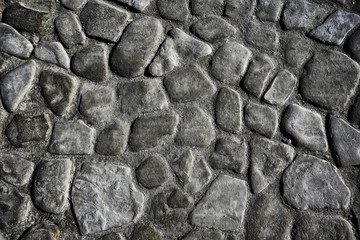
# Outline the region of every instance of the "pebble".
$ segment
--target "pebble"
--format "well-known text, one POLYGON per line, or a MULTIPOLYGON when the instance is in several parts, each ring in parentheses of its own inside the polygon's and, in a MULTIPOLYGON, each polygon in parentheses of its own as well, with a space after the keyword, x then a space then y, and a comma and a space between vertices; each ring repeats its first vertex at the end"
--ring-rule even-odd
POLYGON ((199 16, 201 16, 213 13, 219 13, 223 11, 224 0, 191 0, 190 2, 190 6, 192 14, 199 16))
POLYGON ((157 6, 160 14, 163 18, 171 20, 180 21, 185 21, 188 19, 189 15, 189 11, 187 5, 188 4, 186 0, 158 0, 157 2, 157 6))
POLYGON ((60 42, 52 42, 48 43, 45 43, 37 45, 34 51, 34 56, 37 58, 46 62, 52 63, 57 65, 63 68, 69 69, 70 67, 70 60, 68 55, 63 46, 60 42))
POLYGON ((136 177, 139 183, 143 186, 149 189, 155 188, 159 187, 166 182, 169 177, 169 171, 167 165, 163 159, 161 157, 157 156, 151 156, 141 163, 139 167, 135 170, 136 174, 136 177))
POLYGON ((254 0, 227 0, 225 5, 224 12, 226 16, 236 19, 243 18, 243 16, 249 16, 253 14, 255 6, 256 1, 254 0))
POLYGON ((88 0, 60 0, 60 3, 67 8, 68 8, 75 11, 83 7, 87 1, 88 0))
POLYGON ((167 205, 172 208, 187 208, 190 204, 190 203, 189 199, 185 193, 178 189, 174 189, 176 190, 173 190, 167 200, 167 205))
POLYGON ((257 4, 256 13, 257 17, 261 20, 266 21, 272 21, 274 22, 279 21, 282 10, 284 5, 284 1, 282 0, 258 0, 257 4))
POLYGON ((161 234, 158 230, 149 225, 139 225, 133 232, 131 238, 131 240, 162 240, 164 239, 161 234))
POLYGON ((115 123, 107 127, 103 130, 101 132, 98 137, 96 142, 95 151, 99 154, 111 156, 115 156, 124 152, 127 144, 128 129, 122 123, 118 122, 115 123))
POLYGON ((272 108, 265 105, 263 105, 252 103, 248 103, 250 104, 247 104, 244 110, 244 115, 245 125, 252 130, 259 133, 264 136, 269 138, 273 138, 277 130, 278 122, 278 116, 279 118, 277 111, 272 108))
POLYGON ((56 225, 52 224, 45 224, 41 223, 34 226, 27 230, 25 234, 19 239, 22 240, 35 240, 39 239, 54 240, 59 240, 61 239, 60 234, 61 236, 60 230, 56 225))
POLYGON ((312 48, 309 41, 303 37, 293 34, 295 35, 289 35, 289 37, 285 40, 284 55, 286 63, 292 67, 299 69, 302 68, 305 63, 311 58, 313 54, 312 52, 312 48))
POLYGON ((297 81, 297 77, 287 70, 281 70, 277 75, 270 85, 263 98, 264 98, 265 102, 275 105, 282 105, 288 100, 294 89, 297 81))
POLYGON ((59 37, 61 41, 67 48, 71 48, 73 46, 77 44, 84 45, 86 41, 86 37, 82 29, 78 16, 71 12, 67 12, 60 15, 55 19, 54 25, 59 37))
POLYGON ((11 55, 13 55, 20 58, 29 58, 33 50, 33 46, 29 41, 13 28, 7 24, 3 23, 0 23, 0 51, 5 52, 11 55))
POLYGON ((185 240, 221 240, 225 240, 225 237, 223 233, 222 232, 208 229, 205 230, 207 231, 201 230, 193 230, 182 239, 185 240))
POLYGON ((139 12, 143 12, 147 7, 153 0, 116 0, 117 2, 125 4, 138 11, 139 12))
POLYGON ((339 170, 334 167, 331 163, 309 155, 299 155, 284 173, 283 178, 283 195, 287 203, 297 209, 303 210, 312 209, 347 209, 350 203, 351 193, 349 188, 345 184, 343 179, 340 174, 339 170))
POLYGON ((246 37, 245 37, 247 42, 257 47, 268 50, 272 52, 278 47, 279 43, 279 32, 272 25, 256 21, 251 21, 248 25, 246 37))
POLYGON ((360 30, 358 30, 350 36, 346 43, 346 47, 347 46, 345 49, 351 56, 353 58, 357 61, 360 61, 360 43, 359 45, 360 39, 360 30))
POLYGON ((34 163, 25 159, 20 156, 13 154, 2 153, 1 157, 0 158, 0 175, 2 179, 8 183, 9 183, 18 187, 20 187, 26 185, 29 181, 33 173, 34 169, 34 163))

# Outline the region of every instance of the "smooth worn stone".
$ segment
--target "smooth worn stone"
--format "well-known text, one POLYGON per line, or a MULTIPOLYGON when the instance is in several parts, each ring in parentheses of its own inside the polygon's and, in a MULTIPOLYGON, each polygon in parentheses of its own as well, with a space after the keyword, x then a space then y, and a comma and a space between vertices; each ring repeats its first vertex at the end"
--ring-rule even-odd
POLYGON ((236 133, 240 131, 241 127, 242 111, 242 102, 239 93, 232 89, 225 87, 220 90, 220 91, 217 97, 215 111, 216 122, 219 127, 225 131, 232 133, 236 133))
POLYGON ((68 74, 57 71, 51 70, 45 70, 41 72, 40 77, 39 84, 41 88, 41 92, 47 104, 54 113, 60 116, 66 114, 73 103, 74 102, 78 87, 77 79, 68 74))
POLYGON ((227 0, 225 6, 224 12, 226 16, 236 19, 241 18, 244 16, 248 16, 252 15, 255 7, 255 2, 257 1, 251 0, 227 0))
POLYGON ((283 8, 284 2, 283 0, 258 0, 257 4, 256 13, 257 17, 261 20, 267 21, 271 21, 276 22, 274 21, 279 21, 281 13, 283 8))
POLYGON ((113 233, 115 232, 108 234, 102 237, 100 240, 126 240, 123 236, 123 235, 119 233, 113 233))
POLYGON ((168 75, 164 80, 164 85, 170 97, 173 102, 191 102, 208 98, 215 93, 215 87, 209 79, 198 66, 192 64, 191 66, 183 68, 168 75))
POLYGON ((41 223, 41 224, 36 225, 27 230, 25 234, 19 239, 22 240, 35 240, 39 239, 48 240, 59 240, 61 239, 60 234, 61 234, 60 230, 56 225, 52 224, 45 224, 41 223))
POLYGON ((171 20, 181 21, 185 21, 188 19, 189 11, 187 5, 187 1, 183 0, 157 0, 157 6, 160 14, 163 18, 171 20))
POLYGON ((250 176, 252 191, 255 193, 259 193, 261 192, 274 182, 278 175, 288 166, 295 156, 295 150, 290 146, 285 144, 272 141, 265 138, 254 138, 251 142, 250 146, 251 152, 251 163, 249 171, 250 171, 250 176))
POLYGON ((277 111, 265 105, 262 105, 253 103, 249 103, 245 108, 244 111, 244 115, 245 125, 252 130, 259 133, 264 136, 270 138, 274 137, 275 134, 277 130, 278 122, 278 115, 277 111))
POLYGON ((192 231, 183 238, 183 240, 221 240, 225 240, 225 237, 223 233, 219 231, 212 230, 206 229, 206 231, 202 230, 194 230, 192 231))
POLYGON ((315 105, 331 110, 341 110, 346 107, 350 99, 354 94, 359 81, 360 73, 359 65, 348 56, 340 52, 330 50, 326 50, 315 54, 313 58, 305 65, 305 69, 300 82, 300 91, 303 99, 315 105))
POLYGON ((87 1, 88 0, 60 0, 60 3, 67 8, 68 8, 75 11, 76 10, 77 10, 83 7, 87 1))
POLYGON ((251 44, 257 47, 268 50, 272 52, 278 47, 279 43, 279 34, 277 30, 271 25, 256 21, 251 21, 249 25, 246 36, 246 40, 251 44))
POLYGON ((168 108, 168 102, 164 88, 162 83, 160 79, 151 79, 142 81, 130 82, 119 85, 118 92, 121 103, 121 111, 128 114, 137 114, 145 112, 151 112, 160 110, 168 108))
POLYGON ((185 192, 192 194, 199 192, 202 189, 209 183, 212 177, 212 173, 211 169, 206 161, 202 158, 195 158, 192 151, 188 150, 181 156, 173 162, 171 166, 175 173, 179 181, 185 192))
POLYGON ((16 114, 13 119, 5 129, 5 133, 9 141, 16 147, 24 147, 28 146, 32 144, 37 144, 45 140, 47 135, 50 128, 50 119, 49 115, 45 114, 34 116, 28 116, 24 115, 16 114))
POLYGON ((52 10, 54 3, 54 1, 52 0, 20 0, 19 2, 24 4, 24 6, 40 11, 49 12, 52 10))
POLYGON ((137 226, 135 230, 134 230, 130 239, 133 240, 162 240, 164 239, 159 231, 153 227, 149 225, 139 225, 141 226, 137 226))
POLYGON ((180 190, 179 189, 174 189, 168 198, 167 201, 167 205, 172 208, 187 208, 190 204, 189 198, 180 190))
POLYGON ((144 73, 146 67, 149 65, 161 43, 163 34, 163 28, 160 21, 151 17, 144 17, 132 22, 124 31, 119 42, 114 48, 110 58, 110 68, 117 74, 124 77, 137 77, 144 73))
POLYGON ((292 67, 298 68, 302 68, 305 63, 311 58, 313 54, 312 52, 312 48, 309 40, 301 36, 293 35, 289 35, 289 37, 285 40, 284 55, 286 63, 290 65, 292 67))
POLYGON ((117 2, 125 4, 136 10, 140 12, 143 12, 146 8, 153 0, 116 0, 117 2))
POLYGON ((34 177, 33 188, 33 197, 34 205, 38 208, 42 210, 50 213, 59 214, 63 212, 67 209, 68 205, 69 191, 72 178, 73 168, 73 162, 69 159, 43 159, 37 167, 36 173, 34 177))
POLYGON ((174 134, 176 130, 179 120, 179 115, 172 113, 164 113, 162 114, 152 115, 148 115, 142 116, 136 119, 132 125, 132 128, 129 141, 129 145, 133 151, 139 151, 151 148, 153 148, 162 144, 166 138, 166 137, 174 134))
POLYGON ((248 92, 252 94, 258 98, 260 98, 267 86, 270 80, 271 75, 275 67, 273 60, 269 56, 265 54, 260 55, 255 57, 253 61, 250 64, 245 76, 241 81, 241 86, 248 92))
POLYGON ((92 154, 94 149, 95 135, 95 129, 86 125, 82 120, 73 120, 69 121, 59 121, 54 124, 51 140, 48 150, 50 153, 55 154, 73 155, 77 154, 81 155, 92 154))
POLYGON ((223 19, 219 17, 215 16, 211 16, 204 18, 191 25, 190 29, 193 33, 193 34, 206 41, 211 42, 217 42, 225 40, 233 35, 237 32, 236 28, 223 19))
POLYGON ((135 170, 136 174, 136 177, 139 183, 143 186, 149 189, 154 188, 156 188, 160 186, 167 181, 167 180, 169 176, 169 171, 166 163, 161 157, 155 156, 151 156, 141 163, 139 167, 135 170))
POLYGON ((0 89, 1 94, 2 102, 6 110, 10 112, 14 112, 17 110, 18 106, 23 100, 27 94, 32 88, 35 81, 36 63, 33 59, 27 62, 10 71, 1 77, 0 82, 0 89))
POLYGON ((239 43, 229 41, 231 42, 227 42, 217 50, 212 59, 211 65, 212 69, 212 73, 214 77, 223 82, 229 82, 234 83, 238 82, 245 73, 251 57, 252 55, 250 50, 244 46, 239 43))
POLYGON ((115 156, 124 152, 127 144, 127 139, 128 131, 125 127, 124 124, 119 123, 115 123, 111 125, 102 130, 98 137, 96 142, 95 151, 99 154, 113 156, 115 156))
POLYGON ((107 230, 113 227, 118 227, 129 223, 135 220, 141 216, 143 211, 144 196, 137 188, 134 183, 130 168, 124 166, 120 166, 108 163, 84 163, 81 169, 73 183, 71 194, 72 205, 77 223, 81 234, 89 234, 107 230))
POLYGON ((72 71, 79 76, 86 78, 95 82, 101 82, 107 79, 109 73, 108 66, 108 52, 106 44, 97 44, 95 45, 89 46, 79 51, 72 57, 71 66, 72 71))
POLYGON ((200 16, 208 14, 222 12, 222 9, 224 4, 224 0, 191 0, 190 2, 190 6, 192 14, 200 16))
POLYGON ((296 76, 287 70, 282 70, 277 74, 275 78, 270 85, 263 98, 264 98, 265 102, 275 105, 283 105, 289 98, 291 94, 292 94, 296 84, 297 80, 296 76))
POLYGON ((328 150, 328 146, 326 138, 325 129, 322 118, 320 114, 311 110, 300 106, 296 104, 290 104, 286 109, 285 113, 282 120, 282 125, 285 132, 287 134, 290 136, 297 146, 306 148, 310 150, 317 151, 322 151, 324 152, 328 150))
POLYGON ((0 175, 2 179, 8 183, 19 187, 22 186, 26 185, 29 181, 33 173, 34 167, 34 163, 25 159, 20 156, 13 154, 2 153, 1 157, 0 158, 0 175))
POLYGON ((209 160, 210 165, 215 169, 222 169, 231 170, 237 173, 244 173, 248 160, 248 149, 247 142, 243 139, 239 139, 231 137, 227 137, 225 138, 221 138, 217 140, 215 145, 215 149, 209 160))
POLYGON ((0 51, 13 55, 20 58, 29 58, 31 53, 33 50, 33 46, 30 41, 29 41, 13 28, 10 26, 4 23, 0 23, 0 51))
POLYGON ((58 42, 53 42, 49 43, 46 43, 40 44, 35 48, 34 52, 34 56, 39 59, 47 62, 55 64, 59 66, 67 69, 70 68, 70 61, 69 57, 62 44, 58 42))
POLYGON ((325 43, 329 44, 340 45, 344 40, 349 32, 360 23, 360 16, 352 13, 346 12, 342 10, 338 10, 332 14, 325 20, 323 24, 309 32, 309 36, 318 40, 325 43))
POLYGON ((345 49, 351 56, 353 58, 358 61, 360 61, 360 30, 358 30, 350 36, 346 43, 346 47, 345 49))
POLYGON ((114 6, 102 1, 94 0, 90 0, 85 6, 82 10, 80 16, 80 20, 84 27, 86 35, 97 38, 114 42, 118 41, 120 37, 123 30, 127 24, 131 16, 128 12, 120 8, 114 6))
POLYGON ((61 41, 67 48, 71 48, 73 46, 77 44, 84 45, 86 41, 86 37, 82 29, 78 16, 71 12, 67 12, 60 15, 56 18, 54 23, 55 27, 56 30, 61 41))
POLYGON ((324 160, 308 155, 299 155, 284 173, 283 178, 283 195, 287 203, 297 209, 305 210, 310 209, 321 209, 325 208, 330 209, 345 209, 349 207, 351 195, 350 189, 346 186, 342 177, 338 169, 330 163, 324 160))
POLYGON ((184 119, 179 128, 179 130, 175 140, 180 145, 186 146, 190 146, 205 147, 211 144, 215 137, 215 130, 213 124, 212 118, 201 109, 197 107, 191 107, 185 111, 183 118, 184 119))
POLYGON ((245 181, 226 175, 220 175, 213 182, 203 198, 199 202, 192 213, 191 218, 192 224, 202 227, 206 227, 223 230, 224 231, 240 231, 242 225, 247 203, 247 186, 245 181))

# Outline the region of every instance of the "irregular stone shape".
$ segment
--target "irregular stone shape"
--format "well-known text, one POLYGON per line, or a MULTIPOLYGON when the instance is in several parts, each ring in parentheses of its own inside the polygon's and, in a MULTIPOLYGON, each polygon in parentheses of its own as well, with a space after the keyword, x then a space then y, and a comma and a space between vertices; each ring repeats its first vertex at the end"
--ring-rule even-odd
POLYGON ((136 177, 139 183, 145 187, 149 189, 154 188, 156 188, 160 186, 165 182, 166 182, 169 176, 169 171, 167 165, 164 160, 157 156, 151 156, 144 161, 140 165, 136 170, 136 177))
POLYGON ((44 141, 50 128, 50 120, 49 115, 45 114, 34 116, 28 116, 24 115, 16 114, 13 119, 10 123, 6 128, 5 133, 9 141, 16 147, 25 147, 31 144, 38 143, 44 141))
POLYGON ((222 41, 228 38, 236 33, 237 29, 223 19, 219 17, 215 16, 210 16, 205 18, 204 18, 191 25, 190 29, 195 35, 204 40, 210 42, 217 42, 222 41))
POLYGON ((214 77, 223 82, 232 82, 230 83, 238 82, 245 73, 250 60, 252 54, 249 49, 242 45, 236 42, 227 42, 217 50, 212 59, 211 68, 212 66, 212 73, 214 77))
POLYGON ((70 48, 75 45, 78 44, 84 45, 86 41, 86 37, 82 30, 80 22, 78 18, 75 14, 71 12, 67 12, 60 15, 56 18, 54 24, 59 37, 62 43, 68 48, 70 48))
POLYGON ((149 225, 139 225, 133 232, 131 238, 131 240, 141 240, 145 239, 150 240, 162 240, 164 239, 161 234, 158 230, 154 228, 149 225))
POLYGON ((1 157, 0 158, 0 175, 3 180, 11 184, 20 187, 18 186, 23 186, 28 183, 32 175, 34 168, 34 163, 30 161, 26 160, 21 157, 17 155, 12 154, 2 153, 1 157))
POLYGON ((277 75, 270 85, 270 86, 263 97, 266 102, 275 105, 282 105, 288 100, 294 89, 297 81, 296 76, 287 70, 281 70, 277 75))
POLYGON ((203 198, 199 202, 192 213, 191 218, 192 223, 197 226, 219 229, 225 231, 239 231, 242 224, 247 203, 247 187, 245 181, 226 175, 220 175, 213 182, 203 198))
POLYGON ((258 0, 257 4, 256 13, 257 17, 261 20, 267 21, 271 21, 276 22, 274 21, 279 21, 282 10, 284 3, 284 1, 282 0, 258 0))
POLYGON ((88 0, 60 0, 61 4, 66 7, 72 10, 77 10, 83 7, 87 1, 88 0))
POLYGON ((295 156, 295 150, 290 146, 285 144, 272 141, 265 138, 254 138, 251 142, 251 155, 250 176, 252 191, 255 193, 259 193, 265 189, 271 184, 275 181, 276 177, 288 166, 295 156))
POLYGON ((119 87, 118 93, 121 101, 121 108, 122 112, 129 114, 138 114, 144 112, 151 112, 168 108, 168 102, 166 96, 162 83, 160 79, 151 79, 151 80, 131 82, 122 84, 119 87))
POLYGON ((216 12, 222 12, 223 4, 224 4, 224 0, 191 0, 190 2, 190 6, 192 14, 201 16, 204 15, 216 12))
POLYGON ((120 40, 114 49, 110 57, 110 66, 113 71, 119 75, 125 77, 137 77, 144 73, 145 69, 153 58, 161 42, 163 33, 163 28, 159 20, 151 17, 144 17, 132 22, 124 31, 120 40))
POLYGON ((345 184, 338 169, 330 163, 328 162, 309 155, 299 155, 286 171, 284 172, 283 179, 283 195, 287 203, 297 209, 305 210, 308 209, 319 209, 323 208, 336 209, 347 209, 350 203, 351 193, 349 188, 345 184))
POLYGON ((244 117, 246 126, 251 129, 269 138, 272 138, 275 134, 277 129, 278 123, 278 115, 277 111, 267 106, 253 103, 250 103, 245 107, 244 112, 244 117))
POLYGON ((360 61, 360 43, 359 45, 360 37, 360 30, 357 30, 355 33, 350 36, 346 43, 346 46, 348 46, 344 49, 351 55, 351 57, 358 61, 360 61))
POLYGON ((157 6, 160 14, 163 18, 172 20, 181 21, 185 21, 188 19, 189 11, 187 5, 187 1, 183 0, 158 0, 157 2, 157 6))
POLYGON ((22 240, 32 240, 39 239, 54 240, 58 240, 62 238, 60 238, 60 234, 61 234, 59 229, 56 225, 52 224, 39 224, 37 225, 36 225, 27 230, 27 232, 19 239, 22 240))
POLYGON ((253 0, 227 0, 226 3, 224 11, 225 15, 236 19, 246 16, 252 15, 255 5, 255 1, 253 0))
POLYGON ((341 110, 346 107, 350 99, 354 94, 359 81, 360 73, 359 65, 345 54, 335 51, 326 50, 315 54, 313 58, 305 65, 305 69, 300 82, 300 91, 303 99, 318 106, 331 110, 341 110))
POLYGON ((41 92, 47 104, 54 113, 61 116, 68 112, 70 107, 74 102, 78 87, 77 79, 68 74, 57 71, 51 70, 45 70, 41 72, 39 83, 41 88, 41 92))
POLYGON ((122 234, 118 233, 112 233, 108 234, 102 237, 100 240, 126 240, 123 236, 122 234))
POLYGON ((236 91, 226 87, 223 87, 220 91, 217 97, 215 109, 216 122, 219 127, 224 130, 231 133, 236 133, 240 131, 241 127, 242 111, 241 112, 242 106, 242 102, 239 95, 236 91))
POLYGON ((129 145, 133 151, 139 151, 151 148, 153 148, 162 144, 166 136, 174 134, 176 130, 179 120, 178 114, 170 113, 165 113, 158 115, 148 115, 142 116, 136 119, 133 124, 131 133, 129 141, 129 145))
POLYGON ((127 5, 136 10, 140 12, 144 11, 148 5, 149 5, 152 0, 116 0, 116 1, 127 5))
POLYGON ((99 44, 95 45, 89 46, 79 51, 72 57, 71 66, 72 71, 76 74, 83 77, 96 82, 101 82, 107 79, 109 71, 108 70, 108 53, 107 48, 105 44, 99 44))
POLYGON ((19 2, 23 4, 26 7, 34 9, 40 11, 49 12, 51 11, 54 4, 53 0, 20 0, 19 2))
POLYGON ((15 112, 19 105, 33 86, 35 80, 36 66, 35 61, 31 60, 6 73, 1 79, 0 82, 0 89, 1 94, 2 102, 6 110, 10 112, 15 112))
POLYGON ((295 35, 296 34, 292 35, 288 35, 290 36, 286 39, 284 51, 284 55, 286 63, 293 67, 298 68, 302 68, 306 61, 307 62, 313 54, 312 52, 312 48, 309 41, 301 36, 295 35))
POLYGON ((67 69, 70 68, 70 61, 69 57, 62 44, 58 42, 52 42, 50 43, 46 43, 37 45, 34 51, 34 53, 35 57, 41 60, 58 65, 59 66, 67 69))
POLYGON ((200 147, 204 147, 208 146, 212 142, 215 137, 215 132, 213 124, 211 117, 207 114, 201 109, 197 107, 191 107, 185 111, 183 118, 184 119, 179 129, 178 133, 176 137, 176 142, 180 145, 195 146, 200 147))
POLYGON ((186 208, 189 206, 190 202, 188 198, 181 190, 177 189, 176 189, 172 191, 172 192, 167 200, 167 205, 172 208, 186 208))
POLYGON ((0 51, 2 51, 20 58, 29 58, 31 53, 33 50, 33 45, 24 37, 13 28, 10 26, 4 23, 0 23, 0 51))
POLYGON ((144 200, 144 195, 135 187, 131 173, 131 169, 124 166, 119 166, 108 163, 85 163, 73 183, 71 194, 71 198, 76 220, 81 234, 89 234, 106 230, 113 227, 117 227, 132 222, 142 215, 144 200))
POLYGON ((304 147, 314 151, 328 151, 328 146, 326 138, 325 130, 321 116, 321 115, 313 111, 295 104, 290 104, 287 108, 282 120, 282 125, 285 132, 287 134, 293 139, 296 145, 304 147))
POLYGON ((277 30, 271 25, 256 21, 252 21, 249 25, 246 36, 246 40, 251 44, 257 47, 273 51, 273 49, 277 48, 279 44, 279 34, 277 30))
POLYGON ((44 159, 38 165, 34 179, 33 186, 33 197, 34 205, 38 208, 42 210, 50 213, 59 214, 65 211, 68 207, 68 203, 70 184, 72 179, 73 167, 73 162, 69 159, 44 159))
POLYGON ((271 75, 271 74, 275 67, 273 62, 271 58, 267 55, 263 54, 260 55, 255 57, 253 61, 250 64, 245 76, 244 77, 241 82, 242 87, 247 91, 259 98, 262 95, 266 88, 269 82, 271 75))
POLYGON ((192 64, 191 66, 183 68, 175 72, 168 75, 164 80, 164 85, 171 98, 172 102, 190 102, 200 100, 209 97, 213 95, 215 91, 215 87, 198 66, 192 64))
POLYGON ((102 1, 94 0, 90 0, 85 6, 82 10, 80 16, 80 20, 84 26, 85 31, 88 36, 99 38, 113 42, 118 41, 120 37, 123 30, 127 24, 131 15, 126 11, 122 9, 109 4, 102 1))
MULTIPOLYGON (((351 125, 359 126, 360 122, 360 96, 358 96, 355 100, 355 101, 351 106, 349 110, 348 115, 349 121, 353 124, 351 125)), ((360 225, 360 222, 359 223, 360 225)))
POLYGON ((217 231, 206 229, 206 231, 202 230, 194 230, 192 231, 183 238, 183 240, 210 240, 208 239, 215 240, 225 240, 225 237, 223 233, 219 231, 217 231))
POLYGON ((208 164, 203 158, 199 158, 195 159, 192 151, 188 150, 174 162, 171 165, 185 192, 192 194, 196 193, 202 189, 206 185, 209 183, 212 177, 212 172, 208 164))
POLYGON ((127 138, 128 132, 123 125, 123 124, 118 123, 114 123, 108 127, 103 130, 99 135, 97 139, 95 150, 98 154, 114 156, 120 154, 124 152, 127 144, 127 138))
POLYGON ((51 140, 48 150, 50 153, 57 154, 71 155, 78 154, 80 155, 91 154, 93 153, 95 138, 95 129, 86 125, 83 121, 79 120, 71 120, 73 121, 57 122, 54 125, 51 140))
POLYGON ((296 224, 294 232, 294 240, 305 240, 309 239, 309 236, 317 236, 317 239, 322 240, 333 240, 342 239, 355 240, 356 238, 354 234, 352 225, 341 216, 305 216, 296 224))

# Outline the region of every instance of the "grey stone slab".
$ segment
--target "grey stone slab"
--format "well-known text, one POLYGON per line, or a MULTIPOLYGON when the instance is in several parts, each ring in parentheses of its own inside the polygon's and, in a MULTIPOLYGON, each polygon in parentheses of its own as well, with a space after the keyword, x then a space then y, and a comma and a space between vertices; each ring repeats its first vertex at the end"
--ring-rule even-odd
POLYGON ((192 14, 200 16, 213 13, 216 12, 222 12, 223 10, 224 0, 191 0, 190 2, 190 6, 192 14))
POLYGON ((128 136, 128 130, 124 123, 117 122, 113 124, 112 124, 104 129, 105 130, 102 130, 98 137, 96 142, 95 151, 99 154, 111 156, 115 156, 124 152, 127 144, 128 136))
POLYGON ((253 14, 255 6, 256 1, 252 0, 227 0, 225 5, 224 10, 225 15, 231 18, 236 19, 243 18, 243 16, 249 16, 253 14))
POLYGON ((358 61, 360 61, 360 30, 358 30, 352 34, 349 38, 346 43, 346 47, 345 49, 351 56, 353 58, 358 61))
POLYGON ((131 240, 141 240, 145 239, 152 240, 162 240, 164 239, 159 231, 153 227, 149 225, 138 225, 134 230, 131 237, 131 240))
POLYGON ((256 13, 257 17, 261 20, 267 21, 271 21, 276 22, 274 21, 279 21, 282 10, 284 5, 284 1, 282 0, 258 0, 257 4, 256 13))
POLYGON ((263 105, 252 103, 248 103, 244 109, 244 117, 245 125, 249 128, 269 138, 272 138, 275 134, 277 130, 278 122, 278 112, 270 107, 263 105))
POLYGON ((169 177, 169 171, 168 167, 166 163, 161 157, 157 156, 151 156, 145 160, 137 167, 135 171, 136 173, 136 177, 139 183, 143 186, 149 189, 155 188, 159 187, 167 181, 169 177))
POLYGON ((285 40, 284 49, 284 55, 286 63, 292 67, 299 68, 303 67, 304 64, 311 58, 313 54, 312 52, 313 50, 311 46, 311 42, 306 38, 303 36, 293 35, 289 35, 289 37, 285 40))
POLYGON ((143 12, 147 7, 153 0, 115 0, 120 3, 125 4, 136 10, 140 12, 143 12))
POLYGON ((194 230, 192 231, 183 238, 183 240, 209 240, 207 239, 216 240, 225 240, 225 235, 220 231, 213 230, 209 230, 207 229, 206 231, 202 230, 194 230))
POLYGON ((185 21, 188 19, 189 13, 188 4, 186 0, 158 0, 157 2, 157 6, 160 14, 163 18, 171 20, 180 21, 185 21))
POLYGON ((182 191, 178 189, 174 189, 169 196, 167 200, 167 205, 172 208, 186 208, 190 205, 190 201, 187 195, 182 191))
POLYGON ((47 62, 55 64, 59 66, 67 69, 70 68, 70 61, 69 57, 62 44, 58 42, 51 42, 49 43, 44 43, 37 45, 34 51, 34 56, 39 59, 47 62))
POLYGON ((79 19, 75 14, 71 12, 67 12, 60 15, 55 19, 54 25, 61 42, 68 48, 70 48, 77 44, 84 45, 86 41, 86 37, 82 29, 79 19))
POLYGON ((350 189, 346 185, 338 169, 330 163, 310 155, 299 155, 284 173, 283 178, 283 195, 287 203, 297 209, 305 210, 310 209, 345 209, 349 207, 350 203, 351 193, 350 189))
POLYGON ((283 70, 279 72, 270 85, 268 89, 264 95, 263 98, 266 102, 275 105, 283 105, 289 98, 293 92, 297 80, 296 76, 287 70, 283 70))
POLYGON ((29 181, 33 173, 34 167, 34 163, 25 159, 18 155, 12 154, 2 153, 1 157, 0 158, 0 175, 2 179, 8 183, 9 183, 16 186, 22 186, 26 185, 29 181))
POLYGON ((67 8, 71 9, 72 10, 77 10, 81 8, 86 4, 87 0, 60 0, 60 3, 67 8))
POLYGON ((31 53, 33 50, 33 46, 30 41, 29 41, 13 28, 7 24, 3 23, 0 23, 0 51, 2 51, 20 58, 29 58, 31 53))
POLYGON ((61 238, 61 234, 60 230, 56 225, 52 224, 45 224, 41 223, 36 225, 35 225, 28 229, 26 232, 19 240, 34 240, 38 239, 55 240, 60 240, 61 238))
POLYGON ((263 23, 255 20, 253 21, 252 21, 248 24, 247 33, 245 37, 247 42, 253 45, 262 49, 266 49, 272 52, 276 48, 279 46, 279 33, 276 28, 272 27, 272 25, 263 23))

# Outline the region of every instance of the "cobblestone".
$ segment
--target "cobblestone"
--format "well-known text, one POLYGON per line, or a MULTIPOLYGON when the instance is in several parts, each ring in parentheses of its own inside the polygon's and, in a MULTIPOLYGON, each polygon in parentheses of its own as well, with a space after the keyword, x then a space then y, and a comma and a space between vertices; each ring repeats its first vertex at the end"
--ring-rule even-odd
POLYGON ((32 51, 33 51, 33 47, 31 43, 24 37, 12 27, 4 23, 0 23, 0 50, 7 53, 15 56, 21 58, 29 58, 32 51))

